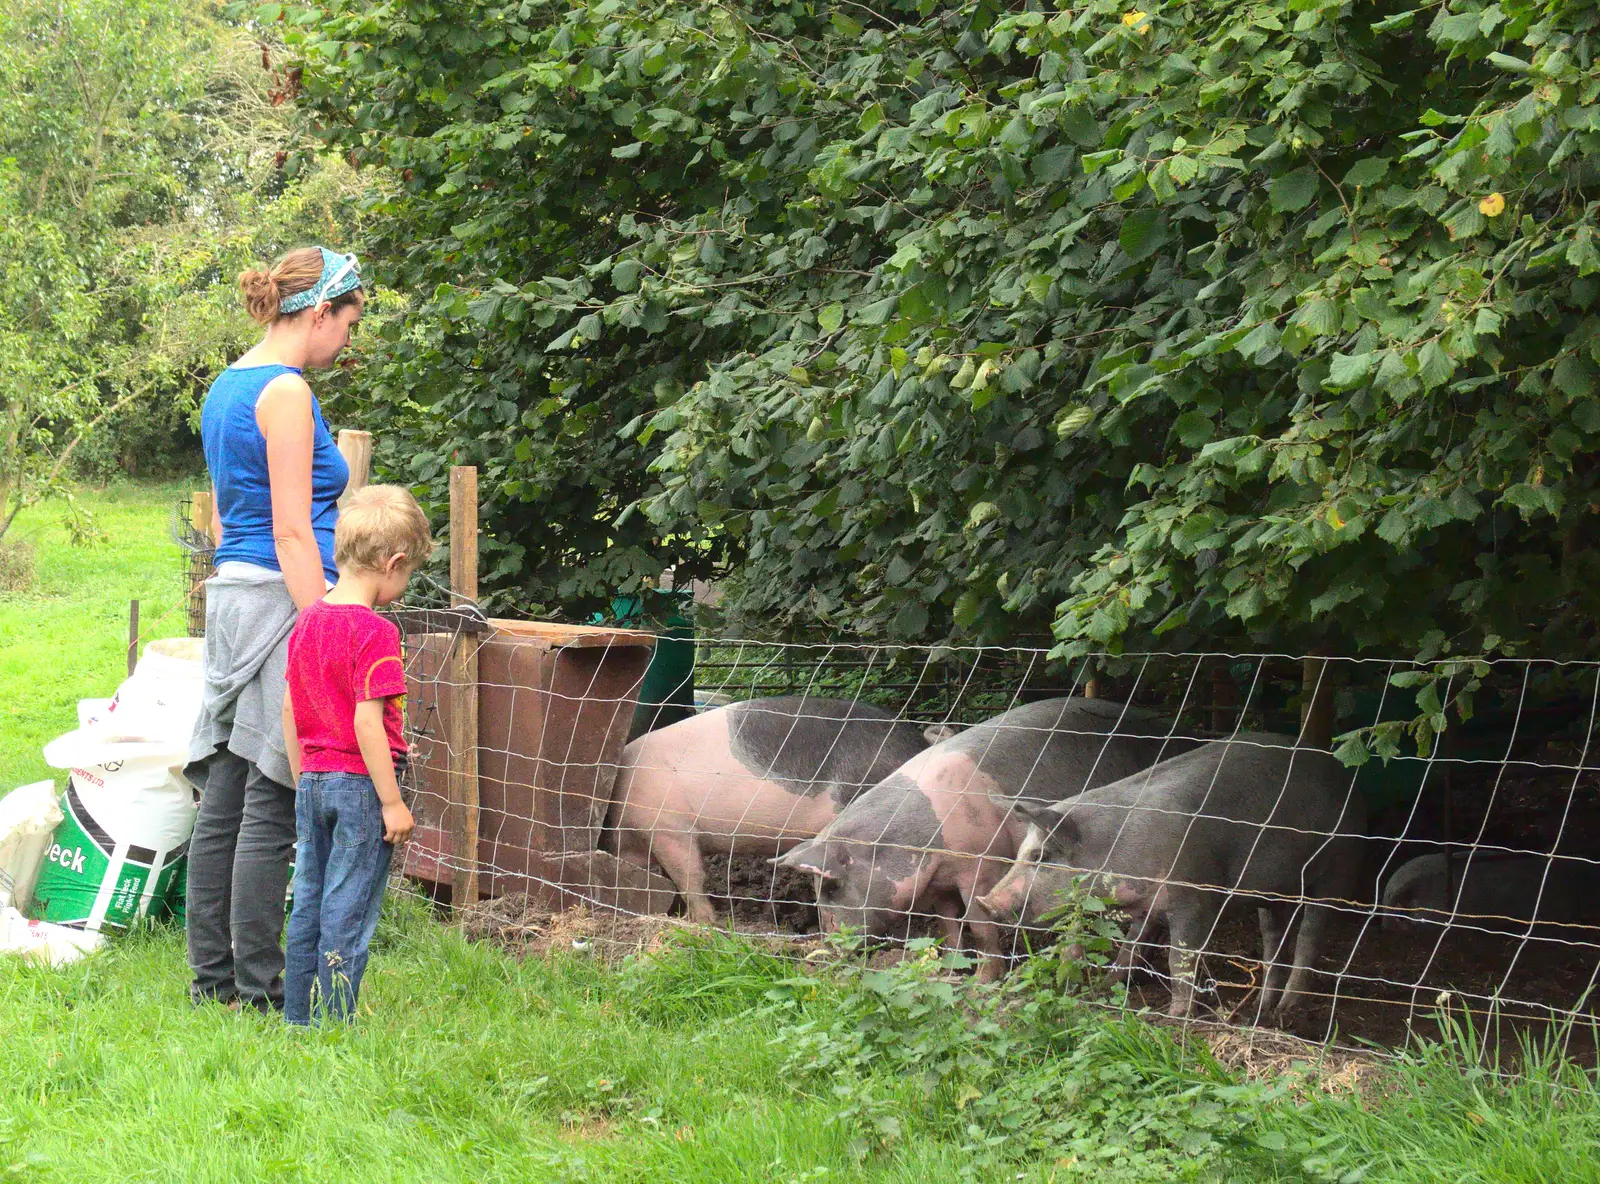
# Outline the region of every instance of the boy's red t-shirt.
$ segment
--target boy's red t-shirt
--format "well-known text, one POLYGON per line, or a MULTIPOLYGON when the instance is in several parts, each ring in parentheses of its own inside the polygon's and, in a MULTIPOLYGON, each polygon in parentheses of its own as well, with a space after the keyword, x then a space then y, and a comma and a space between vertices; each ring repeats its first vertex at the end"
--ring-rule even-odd
POLYGON ((389 745, 398 765, 406 755, 402 710, 405 682, 398 627, 365 606, 316 601, 301 613, 288 641, 287 678, 302 755, 303 772, 342 772, 370 776, 353 728, 356 704, 367 699, 384 699, 383 717, 389 745))

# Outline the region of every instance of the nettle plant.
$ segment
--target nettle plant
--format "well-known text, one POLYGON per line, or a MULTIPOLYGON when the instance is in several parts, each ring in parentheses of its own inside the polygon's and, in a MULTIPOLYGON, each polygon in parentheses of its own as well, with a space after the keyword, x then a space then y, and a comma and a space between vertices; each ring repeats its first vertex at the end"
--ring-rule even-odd
POLYGON ((1029 959, 1003 984, 979 984, 967 974, 972 960, 925 939, 912 940, 898 964, 878 967, 860 958, 860 939, 846 934, 835 943, 846 957, 773 986, 766 995, 780 1014, 794 1017, 779 1028, 773 1043, 789 1050, 785 1068, 803 1087, 824 1087, 831 1098, 831 1115, 860 1159, 924 1130, 959 1143, 967 1170, 975 1177, 1018 1162, 1092 1156, 1108 1179, 1146 1180, 1201 1166, 1245 1145, 1245 1133, 1289 1087, 1288 1081, 1271 1086, 1242 1085, 1200 1050, 1185 1053, 1130 1015, 1117 1019, 1084 997, 1104 1002, 1103 975, 1122 933, 1105 902, 1080 894, 1065 905, 1058 920, 1062 940, 1029 959))

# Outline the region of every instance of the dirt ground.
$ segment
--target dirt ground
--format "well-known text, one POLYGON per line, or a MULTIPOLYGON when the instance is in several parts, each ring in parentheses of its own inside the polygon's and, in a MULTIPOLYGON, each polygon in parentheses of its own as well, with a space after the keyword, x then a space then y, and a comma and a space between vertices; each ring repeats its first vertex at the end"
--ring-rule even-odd
POLYGON ((465 934, 475 940, 490 942, 517 957, 548 956, 557 952, 590 953, 611 965, 629 956, 659 948, 667 929, 690 927, 680 919, 654 916, 635 916, 580 907, 555 912, 519 893, 483 901, 468 911, 462 923, 465 934))
POLYGON ((707 891, 720 915, 732 915, 736 924, 801 935, 815 934, 818 930, 814 885, 810 876, 792 869, 774 865, 763 859, 733 858, 723 855, 710 855, 705 861, 707 891))
MULTIPOLYGON (((1318 1041, 1400 1047, 1411 1032, 1431 1038, 1440 1035, 1433 1017, 1442 1007, 1459 1019, 1469 1012, 1473 1025, 1513 1051, 1520 1033, 1538 1039, 1558 1031, 1559 1020, 1575 1011, 1580 1019, 1564 1036, 1569 1054, 1592 1065, 1596 1051, 1592 1025, 1598 1017, 1592 996, 1600 950, 1593 944, 1575 944, 1569 935, 1540 934, 1526 940, 1440 927, 1414 934, 1386 932, 1365 917, 1347 914, 1331 926, 1327 945, 1318 961, 1321 970, 1300 1012, 1284 1025, 1288 1032, 1318 1041)), ((1208 971, 1217 982, 1217 1014, 1248 1023, 1256 1018, 1259 937, 1252 922, 1240 919, 1219 930, 1215 945, 1223 954, 1209 959, 1208 971)), ((1162 987, 1150 985, 1151 1005, 1161 1005, 1167 994, 1162 987)))
MULTIPOLYGON (((547 956, 558 953, 579 953, 597 958, 608 965, 617 965, 630 956, 650 953, 660 949, 671 931, 694 931, 701 928, 679 916, 638 916, 580 906, 556 912, 520 893, 480 902, 464 919, 463 930, 470 939, 491 942, 516 957, 547 956)), ((815 939, 797 935, 774 937, 769 926, 739 922, 733 929, 775 952, 801 957, 818 947, 815 939)))

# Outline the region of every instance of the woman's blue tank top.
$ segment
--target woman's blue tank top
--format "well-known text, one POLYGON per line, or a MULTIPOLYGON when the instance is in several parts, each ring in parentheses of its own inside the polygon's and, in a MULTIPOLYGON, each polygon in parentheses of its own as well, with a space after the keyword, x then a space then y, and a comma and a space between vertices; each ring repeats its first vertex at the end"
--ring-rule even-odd
MULTIPOLYGON (((223 539, 214 556, 217 564, 234 559, 280 571, 274 540, 266 444, 256 419, 256 402, 267 384, 287 372, 300 373, 297 368, 274 364, 226 369, 212 384, 203 403, 201 422, 202 444, 223 529, 223 539)), ((326 425, 314 394, 312 408, 314 426, 311 521, 327 580, 338 579, 333 557, 337 502, 348 482, 349 470, 326 425)))

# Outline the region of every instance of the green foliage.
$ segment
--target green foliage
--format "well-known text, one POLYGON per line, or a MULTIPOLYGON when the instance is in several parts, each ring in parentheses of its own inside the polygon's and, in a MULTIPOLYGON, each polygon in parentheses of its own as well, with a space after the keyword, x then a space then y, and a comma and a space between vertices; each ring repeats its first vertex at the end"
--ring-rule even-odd
POLYGON ((836 1107, 830 1121, 852 1137, 853 1152, 864 1159, 912 1140, 936 1138, 960 1145, 960 1171, 969 1178, 1162 1180, 1339 1182, 1552 1179, 1587 1171, 1586 1151, 1600 1125, 1600 1081, 1568 1057, 1570 1025, 1497 1047, 1442 995, 1438 1043, 1420 1041, 1367 1068, 1362 1094, 1330 1093, 1307 1062, 1278 1068, 1268 1080, 1250 1080, 1218 1063, 1204 1042, 1063 994, 1104 964, 1105 911, 1078 906, 1064 920, 1097 951, 1080 961, 1064 941, 1031 960, 1003 984, 982 987, 959 973, 968 963, 915 942, 907 960, 884 969, 847 960, 780 985, 769 994, 794 1019, 776 1037, 801 1088, 825 1089, 836 1107), (1515 1075, 1493 1065, 1503 1056, 1515 1062, 1515 1075))
POLYGON ((1300 1165, 1308 1179, 1324 1181, 1391 1180, 1440 1182, 1471 1179, 1526 1180, 1593 1177, 1593 1165, 1571 1163, 1572 1148, 1591 1145, 1600 1134, 1600 1077, 1567 1056, 1573 1034, 1571 1023, 1556 1024, 1537 1037, 1524 1033, 1509 1056, 1515 1073, 1496 1066, 1496 1052, 1486 1036, 1497 1031, 1499 1017, 1492 1017, 1480 1030, 1444 996, 1436 1019, 1443 1037, 1438 1043, 1418 1042, 1399 1056, 1383 1084, 1380 1104, 1333 1104, 1314 1098, 1312 1104, 1268 1117, 1261 1140, 1300 1165))
POLYGON ((624 963, 619 972, 620 995, 631 1001, 633 1013, 642 1020, 666 1026, 692 1024, 745 1015, 761 1005, 772 986, 788 978, 793 967, 780 954, 759 949, 746 939, 716 930, 669 929, 663 933, 660 947, 648 955, 635 956, 624 963))
POLYGON ((18 541, 0 541, 0 593, 18 593, 27 591, 32 587, 35 577, 35 563, 34 550, 29 543, 18 541))
POLYGON ((1378 646, 1411 653, 1433 631, 1467 654, 1497 644, 1558 655, 1589 652, 1594 638, 1597 375, 1594 16, 1585 6, 1458 0, 1428 11, 1299 0, 1189 0, 1130 15, 1106 0, 1056 10, 1032 0, 851 4, 401 0, 381 8, 340 0, 282 9, 305 67, 308 107, 329 143, 402 176, 403 190, 377 206, 376 241, 394 281, 420 302, 365 385, 394 470, 439 492, 452 457, 484 468, 492 584, 526 601, 567 603, 648 577, 666 563, 734 566, 728 601, 737 619, 912 637, 1004 638, 1052 629, 1067 652, 1150 643, 1176 649, 1246 637, 1285 648, 1378 646))
POLYGON ((160 156, 148 151, 147 138, 159 139, 178 93, 182 63, 199 45, 165 4, 132 5, 123 20, 107 22, 103 5, 23 3, 0 16, 0 145, 0 254, 8 263, 0 277, 0 535, 24 505, 54 488, 63 476, 62 452, 101 409, 101 373, 123 362, 126 331, 106 335, 106 322, 120 322, 122 294, 101 285, 112 225, 148 218, 173 197, 160 156), (140 78, 142 94, 125 94, 128 77, 140 78))
MULTIPOLYGON (((605 606, 613 589, 632 589, 673 561, 703 573, 727 550, 727 537, 689 521, 664 530, 631 509, 655 483, 645 470, 659 428, 643 424, 703 374, 702 354, 737 348, 742 327, 730 321, 672 318, 642 262, 608 260, 671 210, 717 202, 725 187, 712 158, 670 119, 647 160, 630 134, 637 80, 660 76, 667 63, 638 49, 604 71, 567 56, 616 56, 617 42, 650 21, 613 3, 604 13, 544 4, 412 6, 382 9, 355 4, 327 10, 288 9, 285 35, 304 57, 305 96, 325 136, 363 165, 386 164, 404 183, 375 205, 371 247, 387 265, 386 281, 417 301, 413 315, 386 325, 381 363, 369 366, 359 389, 361 421, 378 435, 378 462, 388 474, 423 488, 430 510, 444 509, 448 465, 473 462, 480 470, 484 586, 546 611, 605 606), (632 292, 624 307, 605 307, 614 289, 632 292)), ((693 50, 700 76, 714 69, 717 46, 704 40, 693 50)))
POLYGON ((137 479, 196 476, 203 480, 204 462, 194 421, 200 389, 188 386, 166 398, 152 395, 107 414, 83 439, 72 458, 73 467, 82 478, 93 481, 105 481, 119 475, 137 479))
MULTIPOLYGON (((1107 993, 1107 971, 1128 932, 1127 915, 1111 898, 1096 896, 1089 891, 1084 877, 1075 877, 1071 890, 1061 893, 1054 905, 1040 917, 1040 924, 1049 928, 1053 942, 1030 958, 1017 972, 1017 980, 1030 990, 1082 994, 1107 993)), ((1117 1002, 1125 999, 1125 988, 1118 982, 1109 993, 1117 1002)))
POLYGON ((357 190, 347 165, 326 161, 297 178, 286 177, 276 149, 291 138, 280 74, 269 69, 273 52, 244 30, 222 24, 206 0, 176 4, 142 0, 21 0, 0 17, 0 255, 7 263, 0 275, 0 535, 27 504, 70 491, 75 471, 103 477, 113 469, 177 468, 195 443, 189 420, 211 377, 257 333, 240 311, 233 279, 243 268, 316 236, 340 237, 357 190))
POLYGON ((904 962, 878 969, 847 960, 827 973, 823 1006, 812 1004, 819 990, 815 976, 798 977, 774 989, 770 997, 798 1013, 775 1041, 790 1051, 786 1067, 803 1081, 826 1085, 838 1105, 833 1120, 844 1129, 860 1159, 899 1142, 914 1128, 961 1144, 965 1174, 983 1179, 1010 1164, 1093 1161, 1102 1180, 1188 1179, 1219 1165, 1260 1110, 1286 1094, 1288 1082, 1272 1088, 1241 1086, 1204 1054, 1187 1062, 1169 1050, 1156 1058, 1128 1056, 1130 1043, 1152 1050, 1167 1042, 1132 1019, 1114 1020, 1061 994, 1053 980, 1067 958, 1056 952, 1001 985, 980 986, 958 973, 973 964, 958 953, 940 953, 922 939, 910 943, 904 962))

